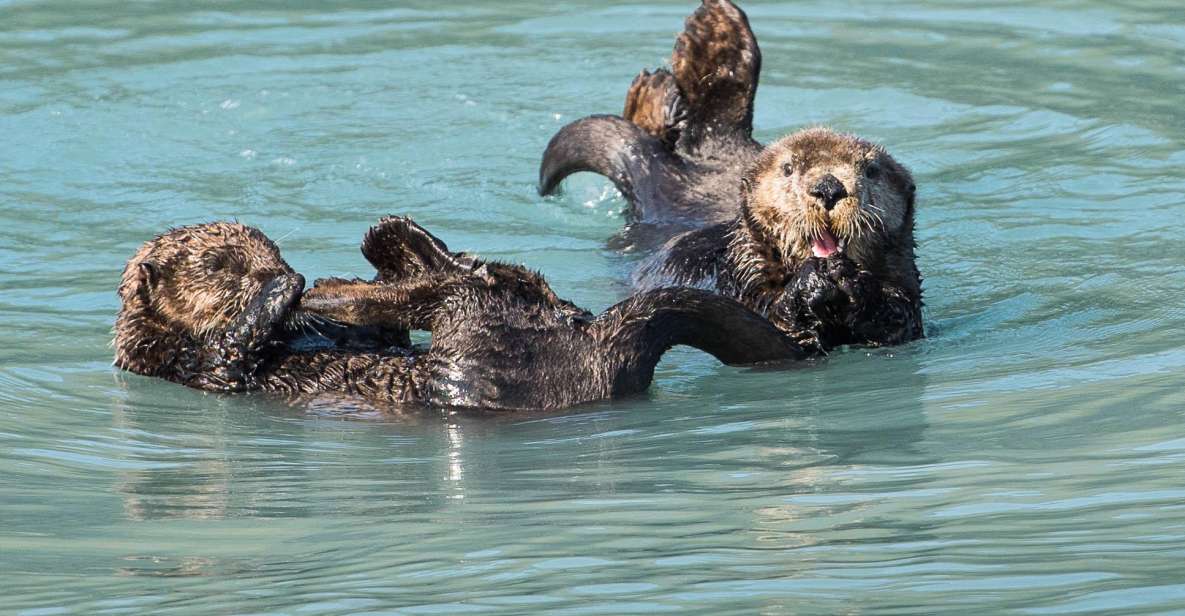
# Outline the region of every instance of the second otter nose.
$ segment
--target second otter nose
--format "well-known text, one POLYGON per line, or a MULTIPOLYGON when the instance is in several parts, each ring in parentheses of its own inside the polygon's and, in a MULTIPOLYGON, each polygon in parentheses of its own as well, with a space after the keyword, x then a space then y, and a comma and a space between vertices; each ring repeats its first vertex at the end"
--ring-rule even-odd
POLYGON ((828 174, 820 179, 809 191, 810 195, 822 200, 824 209, 828 211, 832 210, 836 203, 841 199, 848 196, 847 192, 842 183, 834 175, 828 174))

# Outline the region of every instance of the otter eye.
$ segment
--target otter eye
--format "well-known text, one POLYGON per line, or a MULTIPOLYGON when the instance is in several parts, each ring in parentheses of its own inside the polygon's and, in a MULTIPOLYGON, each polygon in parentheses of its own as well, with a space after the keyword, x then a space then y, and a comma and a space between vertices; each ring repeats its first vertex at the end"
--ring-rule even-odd
POLYGON ((864 172, 866 177, 870 179, 875 179, 879 177, 881 173, 880 165, 873 163, 866 167, 864 172))
POLYGON ((787 162, 782 165, 782 169, 784 176, 788 177, 793 175, 793 167, 791 163, 787 162))

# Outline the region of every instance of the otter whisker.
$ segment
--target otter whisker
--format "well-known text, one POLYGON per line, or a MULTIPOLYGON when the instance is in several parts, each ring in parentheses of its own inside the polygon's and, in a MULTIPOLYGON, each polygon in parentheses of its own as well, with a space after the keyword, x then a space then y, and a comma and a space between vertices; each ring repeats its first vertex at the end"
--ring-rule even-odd
POLYGON ((289 231, 278 238, 274 240, 274 243, 278 245, 284 240, 293 235, 296 231, 300 229, 300 226, 298 226, 293 228, 289 231))
POLYGON ((879 214, 874 214, 876 219, 879 223, 883 232, 887 233, 887 228, 886 224, 883 219, 879 214))

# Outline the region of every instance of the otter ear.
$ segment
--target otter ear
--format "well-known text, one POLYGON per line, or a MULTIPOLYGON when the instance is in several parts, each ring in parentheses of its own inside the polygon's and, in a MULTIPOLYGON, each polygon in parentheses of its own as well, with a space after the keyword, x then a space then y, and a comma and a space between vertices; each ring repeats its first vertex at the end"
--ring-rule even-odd
POLYGON ((497 281, 490 272, 488 264, 483 263, 478 267, 472 270, 472 273, 488 285, 492 285, 497 281))
POLYGON ((744 195, 748 195, 752 193, 752 189, 753 183, 751 179, 747 176, 741 178, 740 184, 741 186, 741 190, 744 195))
POLYGON ((137 275, 142 289, 146 291, 150 290, 154 290, 159 282, 160 276, 159 269, 157 265, 151 262, 146 261, 140 263, 138 267, 138 271, 137 275))
POLYGON ((445 243, 407 217, 386 217, 368 231, 362 243, 362 253, 378 271, 378 280, 400 279, 430 273, 447 273, 470 269, 458 260, 458 256, 450 252, 445 243))

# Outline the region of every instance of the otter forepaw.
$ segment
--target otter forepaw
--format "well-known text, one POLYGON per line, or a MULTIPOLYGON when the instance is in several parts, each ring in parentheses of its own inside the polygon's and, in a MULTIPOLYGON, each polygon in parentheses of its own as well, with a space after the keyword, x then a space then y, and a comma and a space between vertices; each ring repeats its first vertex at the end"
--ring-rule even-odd
POLYGON ((232 322, 225 335, 224 344, 242 349, 245 354, 261 350, 271 341, 277 328, 289 315, 300 297, 306 281, 300 274, 293 273, 278 276, 266 284, 262 290, 247 306, 239 317, 232 322))
POLYGON ((860 271, 853 261, 841 253, 838 253, 822 260, 821 267, 825 270, 827 277, 838 284, 842 284, 857 277, 860 271))
POLYGON ((840 287, 830 276, 829 265, 824 259, 810 258, 802 264, 787 290, 793 301, 810 310, 810 312, 821 318, 826 318, 847 300, 840 287))
POLYGON ((282 343, 276 337, 277 330, 290 314, 304 287, 305 281, 300 274, 293 273, 278 276, 268 283, 221 335, 202 351, 200 363, 195 370, 197 386, 210 391, 244 391, 254 388, 254 376, 263 362, 268 348, 282 343))

